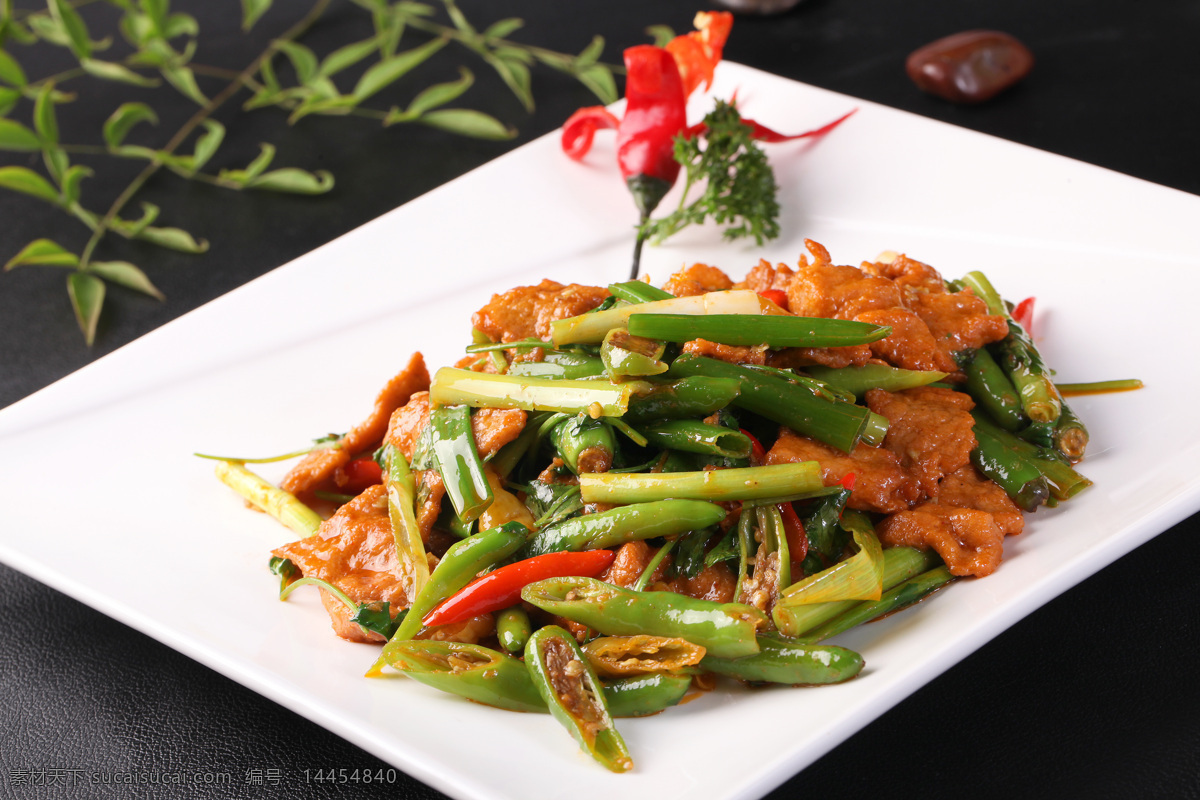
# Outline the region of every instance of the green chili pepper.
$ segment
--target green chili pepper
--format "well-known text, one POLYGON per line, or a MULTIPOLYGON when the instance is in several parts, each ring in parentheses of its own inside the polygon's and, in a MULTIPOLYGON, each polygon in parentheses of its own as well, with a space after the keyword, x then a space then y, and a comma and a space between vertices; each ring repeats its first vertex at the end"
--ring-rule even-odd
POLYGON ((525 541, 527 530, 520 522, 507 522, 500 526, 474 535, 455 543, 445 553, 422 590, 413 601, 408 614, 392 640, 411 639, 420 629, 421 621, 439 602, 463 588, 482 571, 513 554, 525 541))
POLYGON ((727 406, 737 397, 740 391, 740 382, 734 378, 714 378, 693 376, 655 387, 644 393, 631 398, 627 411, 622 418, 635 425, 640 422, 657 421, 665 418, 672 419, 706 417, 727 406))
POLYGON ((525 663, 534 685, 552 714, 571 734, 585 751, 612 772, 625 772, 633 768, 633 763, 624 741, 615 728, 599 681, 572 634, 560 627, 552 625, 541 628, 530 637, 525 650, 525 663))
POLYGON ((611 466, 616 445, 612 428, 599 419, 593 419, 585 415, 578 415, 565 419, 550 432, 550 440, 568 468, 575 474, 579 474, 581 459, 589 472, 605 472, 611 466))
POLYGON ((679 703, 691 687, 692 679, 690 675, 677 673, 660 672, 615 679, 605 682, 603 687, 610 714, 615 718, 645 716, 657 713, 679 703))
MULTIPOLYGON (((479 645, 431 640, 392 641, 385 647, 383 662, 419 682, 445 692, 467 698, 478 703, 508 710, 538 713, 548 713, 545 702, 535 687, 529 671, 521 660, 479 645)), ((651 715, 677 704, 690 688, 691 677, 685 674, 671 673, 652 673, 613 680, 603 684, 603 692, 612 717, 629 717, 651 715)))
POLYGON ((389 665, 421 683, 487 705, 515 711, 542 712, 546 710, 545 703, 530 679, 529 672, 520 660, 478 645, 432 640, 399 640, 394 638, 384 648, 380 661, 389 665))
POLYGON ((589 626, 604 634, 615 635, 645 634, 681 638, 704 647, 711 654, 727 658, 736 658, 758 652, 755 631, 767 622, 766 614, 753 607, 736 603, 723 604, 665 591, 638 592, 589 578, 568 577, 545 580, 528 585, 521 593, 524 600, 546 611, 589 626))
POLYGON ((759 652, 749 656, 731 659, 707 654, 700 664, 702 669, 753 683, 764 682, 794 685, 821 685, 843 682, 858 675, 864 664, 862 656, 851 650, 836 646, 818 645, 802 640, 792 640, 775 633, 768 633, 757 636, 759 652))
POLYGON ((810 376, 824 382, 833 388, 860 397, 869 390, 876 388, 894 392, 926 385, 947 378, 947 373, 932 371, 921 371, 904 369, 882 364, 865 364, 867 365, 835 368, 814 365, 803 368, 810 376))
POLYGON ((627 379, 660 374, 668 369, 668 365, 661 360, 666 346, 661 342, 653 339, 632 336, 623 328, 614 328, 605 335, 601 348, 601 358, 610 381, 616 383, 627 379))
POLYGON ((1030 421, 1025 415, 1020 397, 1010 378, 995 360, 986 348, 979 348, 964 371, 967 377, 966 390, 980 407, 984 408, 995 423, 1006 430, 1016 432, 1030 421))
POLYGON ((459 518, 466 522, 474 521, 491 503, 494 498, 476 447, 470 419, 470 408, 465 405, 434 407, 430 414, 430 426, 432 430, 432 449, 448 495, 459 518))
POLYGON ((688 531, 707 528, 723 519, 726 513, 719 505, 700 500, 662 500, 623 506, 602 512, 574 517, 544 528, 533 534, 521 552, 520 559, 557 551, 612 548, 631 541, 675 535, 688 531))
POLYGON ((553 353, 545 355, 541 362, 519 362, 511 365, 508 370, 509 375, 575 380, 601 376, 605 374, 605 365, 600 358, 579 353, 553 353))
POLYGON ((640 430, 650 443, 663 449, 720 456, 726 458, 747 458, 752 448, 751 440, 743 433, 723 426, 710 424, 696 420, 677 419, 663 421, 641 426, 640 430))
POLYGON ((515 654, 523 652, 525 645, 532 632, 531 622, 528 614, 519 603, 500 612, 496 616, 496 631, 498 640, 504 650, 509 653, 515 654))

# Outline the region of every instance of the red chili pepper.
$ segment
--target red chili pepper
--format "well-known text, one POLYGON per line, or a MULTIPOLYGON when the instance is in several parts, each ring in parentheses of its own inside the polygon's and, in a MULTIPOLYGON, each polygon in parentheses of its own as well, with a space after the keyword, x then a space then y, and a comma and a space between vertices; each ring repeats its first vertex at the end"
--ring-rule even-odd
POLYGON ((788 296, 783 290, 775 289, 767 289, 757 293, 763 298, 772 302, 784 310, 788 310, 788 296))
POLYGON ((851 472, 844 476, 839 483, 844 488, 849 491, 853 491, 854 485, 855 487, 857 477, 855 473, 851 472))
POLYGON ((343 468, 346 479, 346 483, 338 488, 352 494, 358 494, 367 488, 382 482, 382 469, 373 459, 364 457, 353 460, 347 463, 343 468))
POLYGON ((1017 304, 1011 316, 1031 337, 1033 334, 1033 316, 1036 297, 1028 297, 1017 304))
POLYGON ((593 550, 578 552, 554 552, 527 559, 502 567, 475 580, 431 611, 422 622, 426 626, 452 624, 485 613, 509 607, 519 601, 521 590, 530 583, 550 578, 572 576, 596 577, 614 561, 615 552, 610 550, 593 550))
POLYGON ((802 523, 792 504, 792 502, 778 504, 778 508, 781 513, 787 540, 790 560, 795 563, 802 562, 808 553, 808 539, 802 523))
POLYGON ((755 466, 761 465, 765 461, 766 455, 766 450, 760 441, 746 429, 742 428, 740 432, 749 438, 751 443, 752 448, 750 458, 751 464, 755 466))

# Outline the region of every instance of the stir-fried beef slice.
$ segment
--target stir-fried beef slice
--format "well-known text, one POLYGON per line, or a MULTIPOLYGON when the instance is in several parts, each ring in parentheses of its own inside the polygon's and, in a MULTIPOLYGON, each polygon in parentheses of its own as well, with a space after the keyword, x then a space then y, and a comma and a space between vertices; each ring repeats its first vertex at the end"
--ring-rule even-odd
POLYGON ((908 546, 934 549, 946 564, 952 574, 961 576, 970 575, 982 577, 992 573, 998 566, 1002 558, 1004 533, 997 525, 993 515, 985 511, 952 507, 930 502, 921 504, 910 510, 892 514, 877 525, 877 533, 884 546, 908 546))
MULTIPOLYGON (((725 563, 718 563, 704 568, 693 578, 679 577, 665 579, 665 573, 670 561, 669 556, 656 568, 647 587, 652 590, 666 590, 696 598, 720 602, 733 602, 736 586, 736 577, 725 563)), ((618 549, 614 560, 600 577, 603 581, 627 588, 634 586, 656 553, 656 549, 639 540, 623 544, 618 549)))
POLYGON ((807 366, 818 365, 833 368, 841 368, 851 366, 861 366, 870 362, 873 357, 870 345, 860 345, 820 348, 784 348, 777 350, 768 351, 766 362, 768 366, 787 369, 798 368, 802 369, 807 366))
POLYGON ((682 348, 682 352, 699 356, 704 356, 735 364, 745 364, 762 365, 766 363, 767 346, 763 345, 759 346, 736 346, 720 344, 703 339, 697 339, 685 343, 682 348))
POLYGON ((764 259, 749 271, 742 282, 735 284, 734 288, 749 289, 758 293, 771 289, 787 292, 788 287, 795 273, 791 268, 783 264, 772 265, 764 259))
MULTIPOLYGON (((481 457, 488 458, 519 435, 523 429, 527 417, 526 412, 520 409, 500 409, 482 408, 474 411, 471 418, 473 434, 481 457)), ((409 402, 394 413, 388 427, 385 441, 393 445, 411 461, 418 440, 429 420, 430 406, 427 392, 421 392, 414 395, 409 402)))
POLYGON ((854 487, 847 503, 850 508, 866 511, 888 513, 906 509, 923 497, 918 481, 901 466, 899 456, 888 450, 859 444, 850 455, 808 437, 784 428, 776 442, 767 454, 766 463, 771 464, 817 461, 821 467, 823 481, 826 486, 837 485, 850 474, 855 474, 854 487))
POLYGON ((664 290, 678 297, 695 296, 714 291, 721 291, 733 288, 733 281, 721 270, 715 267, 700 263, 695 263, 673 274, 663 286, 664 290))
POLYGON ((337 448, 315 451, 306 455, 288 473, 280 484, 282 488, 309 503, 313 491, 324 488, 334 490, 345 484, 345 477, 341 470, 355 455, 375 448, 384 437, 391 416, 396 409, 404 405, 415 392, 428 390, 429 374, 421 353, 414 353, 406 367, 389 381, 377 397, 370 415, 341 438, 337 448))
POLYGON ((947 354, 975 350, 989 343, 999 341, 1009 334, 1007 322, 1002 316, 988 314, 986 304, 967 289, 960 292, 951 293, 945 292, 916 294, 909 302, 910 309, 925 322, 934 338, 947 354))
POLYGON ((921 387, 895 393, 874 389, 866 392, 866 404, 873 411, 886 417, 890 424, 883 446, 898 456, 902 466, 917 478, 925 495, 936 498, 939 483, 944 476, 970 464, 970 453, 977 443, 973 433, 974 420, 968 411, 975 405, 970 397, 960 392, 938 387, 921 387))
POLYGON ((865 272, 892 280, 900 290, 903 298, 906 302, 911 295, 921 293, 946 293, 944 278, 934 267, 903 255, 897 255, 875 262, 864 262, 862 268, 865 272))
POLYGON ((472 430, 480 456, 485 459, 491 457, 505 445, 517 438, 523 430, 527 417, 526 412, 520 409, 504 409, 482 408, 476 410, 472 415, 472 430))
POLYGON ((892 327, 892 333, 880 340, 871 343, 869 347, 874 355, 894 366, 906 369, 952 373, 957 372, 958 366, 949 353, 940 346, 926 324, 912 311, 904 308, 894 307, 863 312, 854 318, 858 321, 892 327))
POLYGON ((473 326, 494 341, 507 342, 530 338, 549 339, 552 322, 584 313, 599 305, 610 293, 604 288, 574 284, 564 285, 545 278, 538 286, 517 287, 505 293, 494 295, 490 302, 473 315, 473 326))
POLYGON ((806 245, 814 258, 813 262, 802 256, 797 270, 787 288, 790 312, 800 316, 854 319, 864 312, 876 309, 889 309, 901 305, 900 291, 893 282, 887 279, 867 274, 855 267, 833 265, 825 248, 807 239, 806 245))
POLYGON ((938 345, 947 355, 972 350, 1005 337, 1008 330, 1005 318, 988 314, 987 305, 968 289, 958 292, 949 292, 941 274, 933 267, 903 255, 897 255, 890 259, 862 265, 865 271, 893 280, 900 290, 904 306, 915 313, 927 326, 938 345))
POLYGON ((439 472, 435 468, 417 473, 419 480, 415 513, 416 518, 423 542, 429 542, 432 529, 440 514, 442 502, 445 495, 445 485, 439 472))
MULTIPOLYGON (((409 605, 395 550, 395 542, 389 518, 386 491, 382 485, 375 485, 340 507, 334 515, 322 523, 318 533, 273 550, 273 555, 289 559, 308 577, 314 577, 332 584, 344 592, 356 603, 389 602, 390 608, 397 611, 409 605)), ((357 641, 380 641, 375 637, 366 635, 344 615, 330 614, 339 636, 357 641)), ((326 604, 329 609, 344 608, 340 602, 326 604)))
POLYGON ((939 485, 938 502, 943 505, 984 511, 991 514, 996 524, 1005 535, 1018 535, 1024 531, 1024 515, 1004 490, 998 484, 980 475, 973 465, 967 465, 945 476, 939 485))

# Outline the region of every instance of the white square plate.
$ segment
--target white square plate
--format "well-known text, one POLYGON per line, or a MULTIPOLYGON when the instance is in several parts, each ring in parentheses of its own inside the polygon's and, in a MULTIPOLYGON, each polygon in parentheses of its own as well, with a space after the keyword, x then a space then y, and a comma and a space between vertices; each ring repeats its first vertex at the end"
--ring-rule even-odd
MULTIPOLYGON (((1028 612, 1200 507, 1200 431, 1192 422, 1200 371, 1182 369, 1160 341, 1187 342, 1200 278, 1200 198, 727 63, 721 66, 713 96, 738 95, 743 113, 785 132, 810 129, 857 106, 858 113, 823 140, 769 146, 781 187, 783 237, 761 249, 723 242, 714 228, 691 230, 644 255, 644 270, 660 281, 682 264, 703 260, 739 277, 762 257, 794 264, 806 237, 827 245, 837 263, 856 263, 891 248, 932 264, 950 278, 982 268, 1006 297, 1038 296, 1040 346, 1063 381, 1141 377, 1145 390, 1073 401, 1093 433, 1084 471, 1097 485, 1062 508, 1032 515, 1025 535, 1008 540, 1002 569, 985 580, 959 583, 911 611, 842 638, 867 658, 865 673, 848 684, 816 689, 722 690, 655 717, 620 723, 637 763, 633 774, 610 775, 586 758, 548 716, 508 714, 439 694, 408 680, 362 680, 377 650, 336 640, 313 592, 276 602, 277 580, 266 571, 267 551, 290 537, 270 519, 247 511, 192 451, 247 455, 282 453, 330 430, 345 430, 365 414, 379 387, 419 348, 434 367, 455 361, 469 338, 469 315, 497 291, 545 277, 604 285, 625 278, 632 247, 633 205, 616 171, 611 138, 603 138, 582 166, 564 158, 553 135, 531 143, 179 319, 0 413, 1 559, 189 655, 317 722, 455 798, 683 798, 700 786, 706 798, 753 798, 765 793, 1028 612)), ((712 101, 700 97, 693 118, 712 101)))

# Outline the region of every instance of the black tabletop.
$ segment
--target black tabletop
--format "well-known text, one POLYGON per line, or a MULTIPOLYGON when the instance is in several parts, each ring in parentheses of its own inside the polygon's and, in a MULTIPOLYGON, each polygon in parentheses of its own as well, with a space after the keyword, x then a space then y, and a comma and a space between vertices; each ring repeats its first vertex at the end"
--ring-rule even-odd
MULTIPOLYGON (((1193 797, 1200 794, 1200 625, 1195 563, 1200 560, 1200 517, 1191 517, 1027 617, 768 796, 1193 797)), ((1195 54, 1200 12, 1195 0, 1010 0, 1004 3, 956 0, 809 0, 781 16, 737 18, 726 58, 805 82, 1057 153, 1192 193, 1200 193, 1200 61, 1195 54), (977 27, 1007 31, 1032 49, 1037 62, 1027 81, 983 106, 953 105, 918 91, 903 73, 907 53, 941 36, 977 27)), ((6 567, 0 570, 0 797, 300 798, 337 796, 427 798, 442 796, 338 737, 150 639, 6 567), (318 769, 375 775, 372 783, 316 781, 318 769), (197 778, 187 785, 137 782, 184 773, 197 778)), ((209 253, 196 257, 134 243, 106 244, 101 256, 137 262, 166 295, 165 301, 111 289, 94 347, 86 348, 76 327, 60 268, 22 268, 0 276, 0 407, 12 403, 215 297, 561 124, 574 108, 596 102, 579 84, 550 71, 534 71, 535 110, 529 113, 467 53, 449 60, 471 64, 480 79, 467 99, 520 130, 512 142, 473 141, 414 126, 383 128, 368 119, 310 117, 291 127, 279 111, 241 111, 242 95, 216 114, 229 130, 217 166, 245 165, 265 140, 278 145, 277 163, 331 170, 338 186, 319 198, 232 192, 162 174, 151 179, 140 198, 163 207, 163 224, 181 225, 212 242, 209 253)), ((621 48, 646 41, 645 27, 658 23, 687 31, 696 6, 675 0, 461 2, 465 14, 480 26, 514 15, 527 23, 513 38, 561 51, 580 51, 598 33, 608 40, 606 60, 617 62, 621 48)), ((175 9, 195 14, 202 32, 196 62, 237 71, 312 6, 303 0, 278 0, 249 35, 241 34, 238 4, 176 0, 175 9)), ((129 99, 151 98, 164 132, 174 130, 195 108, 167 87, 144 90, 92 82, 58 109, 62 141, 90 141, 114 107, 129 99)), ((0 190, 0 258, 7 259, 34 237, 49 237, 78 252, 89 232, 62 212, 27 197, 0 190)), ((369 18, 357 5, 335 1, 303 40, 320 54, 370 34, 369 18)), ((89 206, 104 209, 132 177, 128 165, 79 155, 96 173, 82 184, 89 206)), ((60 50, 9 45, 35 79, 72 66, 60 50)), ((116 34, 110 7, 82 2, 81 13, 97 39, 116 34)), ((39 166, 39 158, 0 151, 0 165, 39 166)), ((49 481, 69 481, 69 453, 49 481)), ((223 81, 202 75, 202 87, 214 93, 223 81)), ((732 735, 773 736, 780 732, 747 730, 732 735)), ((0 492, 1 508, 22 501, 0 492)), ((27 102, 11 113, 28 119, 27 102)))

